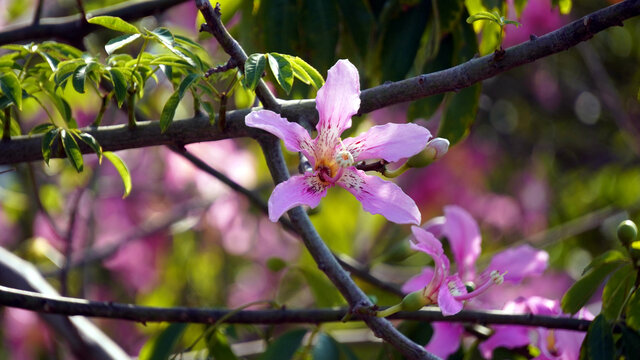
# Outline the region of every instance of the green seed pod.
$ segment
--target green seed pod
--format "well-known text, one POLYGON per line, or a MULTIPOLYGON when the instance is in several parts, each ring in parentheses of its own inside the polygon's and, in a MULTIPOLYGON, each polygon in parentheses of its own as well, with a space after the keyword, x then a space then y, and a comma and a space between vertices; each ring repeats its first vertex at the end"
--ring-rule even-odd
POLYGON ((419 310, 423 307, 429 303, 425 298, 422 293, 422 288, 409 294, 405 296, 401 302, 403 311, 415 311, 419 310))
POLYGON ((617 230, 617 234, 618 238, 624 246, 629 247, 630 244, 636 239, 638 232, 637 226, 633 221, 629 220, 625 220, 619 224, 617 230))

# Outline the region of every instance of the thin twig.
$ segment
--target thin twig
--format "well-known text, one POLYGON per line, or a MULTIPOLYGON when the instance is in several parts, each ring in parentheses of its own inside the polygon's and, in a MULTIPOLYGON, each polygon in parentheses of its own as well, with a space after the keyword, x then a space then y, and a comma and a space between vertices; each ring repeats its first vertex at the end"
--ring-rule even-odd
MULTIPOLYGON (((144 322, 181 322, 213 324, 224 318, 224 323, 249 324, 319 323, 342 321, 349 309, 292 309, 244 310, 183 307, 153 307, 111 302, 92 301, 84 299, 47 295, 0 286, 0 305, 14 307, 33 311, 71 316, 77 315, 144 322)), ((502 311, 471 311, 465 310, 453 316, 443 316, 438 308, 426 308, 419 311, 395 313, 390 319, 426 321, 460 322, 478 324, 506 324, 569 330, 586 331, 591 321, 573 318, 552 316, 542 316, 530 314, 513 314, 502 311)), ((362 321, 369 317, 357 314, 353 314, 349 321, 362 321)))

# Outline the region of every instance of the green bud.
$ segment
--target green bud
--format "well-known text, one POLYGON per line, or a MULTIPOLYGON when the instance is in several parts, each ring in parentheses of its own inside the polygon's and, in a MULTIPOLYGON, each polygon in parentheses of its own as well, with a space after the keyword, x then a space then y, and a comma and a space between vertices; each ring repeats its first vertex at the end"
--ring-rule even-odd
POLYGON ((628 247, 636 239, 638 232, 638 230, 636 225, 633 221, 629 220, 625 220, 618 225, 617 231, 617 235, 622 244, 628 247))
POLYGON ((402 311, 415 311, 419 310, 423 307, 429 303, 425 298, 422 293, 423 289, 420 289, 409 294, 404 297, 401 303, 402 311))
POLYGON ((634 241, 628 248, 629 253, 635 263, 640 265, 640 241, 634 241))
POLYGON ((266 262, 266 264, 267 268, 273 272, 278 272, 283 269, 287 266, 287 263, 282 259, 278 257, 270 257, 266 262))

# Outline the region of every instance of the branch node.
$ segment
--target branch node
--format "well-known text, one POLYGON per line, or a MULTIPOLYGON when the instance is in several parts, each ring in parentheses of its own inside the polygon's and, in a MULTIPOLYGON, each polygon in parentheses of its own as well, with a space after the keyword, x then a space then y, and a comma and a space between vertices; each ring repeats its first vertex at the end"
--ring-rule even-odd
POLYGON ((225 64, 219 65, 213 68, 211 68, 205 73, 205 77, 208 77, 215 73, 218 73, 225 72, 234 68, 237 67, 237 63, 235 59, 233 58, 229 58, 229 59, 225 64))

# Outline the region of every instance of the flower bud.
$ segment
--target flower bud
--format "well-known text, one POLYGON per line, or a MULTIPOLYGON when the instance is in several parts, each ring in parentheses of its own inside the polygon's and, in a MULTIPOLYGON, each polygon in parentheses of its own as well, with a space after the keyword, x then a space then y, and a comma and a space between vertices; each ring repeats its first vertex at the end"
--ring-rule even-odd
POLYGON ((628 246, 636 239, 638 232, 637 226, 633 221, 629 220, 625 220, 619 224, 617 230, 617 234, 618 238, 624 246, 628 246))
POLYGON ((422 293, 424 289, 420 289, 409 294, 405 296, 401 302, 402 306, 401 306, 403 311, 415 311, 419 310, 423 307, 429 303, 422 293))
POLYGON ((443 157, 447 153, 450 144, 448 140, 444 138, 436 137, 428 142, 424 150, 420 153, 410 158, 406 163, 411 167, 422 167, 426 166, 435 161, 443 157))

